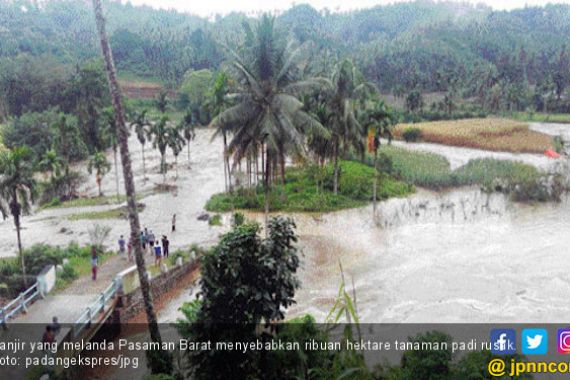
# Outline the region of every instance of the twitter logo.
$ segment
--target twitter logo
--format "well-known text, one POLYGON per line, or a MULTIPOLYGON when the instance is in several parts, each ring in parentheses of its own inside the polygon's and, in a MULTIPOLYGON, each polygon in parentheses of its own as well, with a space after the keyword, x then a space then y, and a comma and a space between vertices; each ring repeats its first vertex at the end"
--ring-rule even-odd
POLYGON ((529 355, 542 355, 547 354, 548 350, 548 332, 544 329, 522 329, 522 353, 529 355))

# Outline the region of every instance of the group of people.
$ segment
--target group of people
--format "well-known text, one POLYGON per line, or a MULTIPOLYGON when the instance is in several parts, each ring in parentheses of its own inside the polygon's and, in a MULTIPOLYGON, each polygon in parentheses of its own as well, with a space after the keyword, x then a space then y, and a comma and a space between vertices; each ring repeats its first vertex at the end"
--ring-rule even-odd
MULTIPOLYGON (((169 250, 170 242, 166 235, 162 235, 161 239, 157 239, 153 232, 145 227, 143 232, 142 230, 139 237, 143 250, 146 252, 150 252, 155 258, 155 264, 160 265, 163 257, 168 259, 169 255, 169 250)), ((131 238, 127 241, 123 235, 121 235, 118 241, 119 253, 123 255, 126 253, 129 261, 133 261, 132 251, 133 253, 133 242, 131 238)), ((92 279, 94 282, 97 278, 98 258, 98 253, 96 247, 92 246, 92 279)), ((176 213, 172 217, 171 231, 174 233, 176 230, 176 213)))
MULTIPOLYGON (((141 231, 139 239, 144 252, 150 252, 155 258, 155 264, 160 265, 162 258, 168 258, 169 254, 170 242, 167 235, 162 235, 161 239, 156 238, 154 232, 145 227, 143 232, 141 231)), ((129 261, 132 261, 132 257, 133 243, 131 239, 127 242, 122 234, 118 242, 120 255, 127 252, 129 261)), ((175 230, 175 226, 173 223, 173 231, 175 230)))
POLYGON ((141 231, 140 240, 142 247, 145 252, 148 252, 155 257, 155 264, 160 265, 163 257, 168 259, 169 255, 169 250, 170 242, 166 235, 162 235, 162 239, 157 239, 154 234, 152 230, 148 230, 145 226, 144 231, 141 231))

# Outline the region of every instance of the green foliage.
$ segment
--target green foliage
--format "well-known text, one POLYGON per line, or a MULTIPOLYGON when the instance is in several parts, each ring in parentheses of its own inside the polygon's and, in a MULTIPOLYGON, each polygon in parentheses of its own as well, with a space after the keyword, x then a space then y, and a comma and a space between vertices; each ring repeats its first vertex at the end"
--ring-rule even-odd
MULTIPOLYGON (((470 160, 467 164, 452 171, 448 161, 442 156, 436 154, 424 152, 416 152, 392 146, 383 146, 380 151, 390 160, 394 176, 404 181, 415 185, 434 189, 470 185, 480 185, 485 191, 496 191, 503 192, 512 196, 513 200, 522 202, 531 201, 536 201, 540 202, 558 200, 562 192, 562 185, 558 176, 553 176, 549 179, 548 175, 533 166, 513 161, 487 158, 470 160)), ((373 158, 369 154, 366 158, 366 164, 373 166, 373 158)))
POLYGON ((245 218, 244 214, 239 212, 235 212, 232 216, 232 227, 236 227, 240 226, 245 223, 245 218))
POLYGON ((424 104, 423 98, 421 93, 419 90, 415 89, 410 92, 406 98, 406 109, 411 112, 414 112, 419 111, 423 108, 424 104))
POLYGON ((90 158, 88 165, 88 170, 89 174, 95 173, 96 177, 96 181, 99 189, 99 195, 102 196, 101 184, 103 178, 111 169, 111 165, 106 156, 104 152, 95 152, 90 158))
MULTIPOLYGON (((251 223, 236 227, 222 236, 219 243, 208 253, 201 257, 200 302, 185 306, 187 321, 178 321, 179 332, 189 339, 200 342, 209 340, 213 341, 248 340, 256 337, 256 326, 261 323, 284 320, 284 311, 294 302, 293 296, 300 283, 295 275, 300 264, 296 244, 295 223, 289 218, 276 217, 271 219, 268 224, 267 238, 261 240, 259 225, 251 223)), ((210 380, 234 378, 246 378, 259 372, 259 357, 254 351, 240 354, 229 351, 190 350, 186 352, 193 378, 210 380)))
MULTIPOLYGON (((69 260, 69 264, 63 266, 63 271, 58 273, 58 279, 57 288, 60 289, 71 282, 79 276, 87 273, 90 269, 91 248, 88 245, 83 247, 72 241, 68 246, 64 247, 52 246, 44 244, 36 244, 24 250, 24 255, 26 263, 26 268, 28 276, 35 276, 41 272, 46 266, 53 265, 62 265, 64 259, 69 260)), ((23 289, 22 276, 22 272, 18 260, 11 258, 0 259, 0 283, 8 284, 6 289, 0 289, 0 294, 8 298, 13 298, 23 289)))
POLYGON ((419 128, 409 127, 410 128, 406 128, 402 134, 402 138, 407 142, 416 142, 420 140, 422 136, 422 132, 419 128))
POLYGON ((81 184, 85 182, 85 176, 78 172, 70 170, 69 165, 64 164, 61 174, 54 177, 48 182, 41 183, 41 194, 39 202, 46 207, 55 207, 55 205, 72 200, 78 197, 77 190, 81 184), (45 206, 47 202, 52 206, 45 206))
POLYGON ((436 331, 432 331, 424 334, 419 334, 408 341, 421 343, 425 342, 439 344, 447 344, 448 348, 445 350, 437 350, 431 351, 427 350, 413 351, 409 351, 405 352, 402 358, 402 374, 404 379, 415 379, 438 380, 449 379, 450 371, 450 364, 452 356, 451 349, 452 338, 447 334, 436 331))
POLYGON ((208 108, 208 95, 214 81, 214 76, 211 70, 205 69, 195 71, 189 70, 184 76, 183 81, 179 89, 179 107, 183 109, 188 109, 192 116, 192 124, 200 124, 205 125, 209 124, 211 117, 208 108))
POLYGON ((562 136, 556 136, 553 138, 554 148, 556 152, 561 154, 564 153, 564 142, 562 138, 562 136))
POLYGON ((0 205, 0 211, 5 218, 9 215, 14 216, 14 224, 19 231, 21 216, 30 212, 32 203, 35 199, 37 195, 37 183, 34 178, 32 160, 33 159, 31 151, 25 146, 23 147, 16 147, 11 150, 5 150, 0 152, 0 174, 2 174, 0 181, 0 197, 3 201, 0 205))
POLYGON ((172 373, 173 367, 173 356, 171 352, 161 349, 158 350, 147 350, 146 352, 147 364, 152 374, 156 374, 154 378, 164 380, 168 380, 173 377, 164 374, 172 373))
POLYGON ((221 226, 222 224, 222 218, 220 214, 215 214, 210 218, 208 222, 210 226, 221 226))
MULTIPOLYGON (((361 207, 372 200, 374 169, 355 161, 340 161, 340 191, 338 195, 333 195, 333 165, 327 165, 324 170, 324 176, 320 177, 320 169, 315 171, 316 167, 292 168, 286 172, 286 186, 277 186, 270 193, 270 203, 272 211, 303 212, 325 212, 348 208, 361 207)), ((264 193, 262 188, 255 189, 239 189, 231 193, 216 194, 210 198, 205 207, 208 211, 225 212, 237 209, 249 209, 262 210, 264 203, 264 193)), ((378 190, 378 198, 383 199, 405 196, 413 192, 414 188, 396 180, 388 175, 381 174, 378 190)))

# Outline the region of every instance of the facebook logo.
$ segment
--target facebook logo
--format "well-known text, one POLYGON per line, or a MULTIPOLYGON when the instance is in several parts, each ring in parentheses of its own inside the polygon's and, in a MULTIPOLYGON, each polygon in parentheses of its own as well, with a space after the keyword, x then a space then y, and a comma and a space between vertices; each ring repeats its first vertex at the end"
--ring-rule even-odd
POLYGON ((509 329, 492 329, 490 338, 491 344, 491 352, 494 354, 499 355, 516 354, 516 334, 515 330, 509 329))

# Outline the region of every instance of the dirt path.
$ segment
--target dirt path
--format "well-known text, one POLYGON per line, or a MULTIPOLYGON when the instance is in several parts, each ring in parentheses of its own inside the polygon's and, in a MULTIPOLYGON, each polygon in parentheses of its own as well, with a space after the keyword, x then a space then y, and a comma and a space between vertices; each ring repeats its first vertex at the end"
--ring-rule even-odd
POLYGON ((66 295, 89 294, 98 295, 108 287, 118 273, 127 268, 134 265, 134 261, 130 262, 126 256, 114 255, 106 260, 98 269, 97 280, 93 281, 90 275, 80 277, 62 291, 57 294, 62 295, 66 295))

